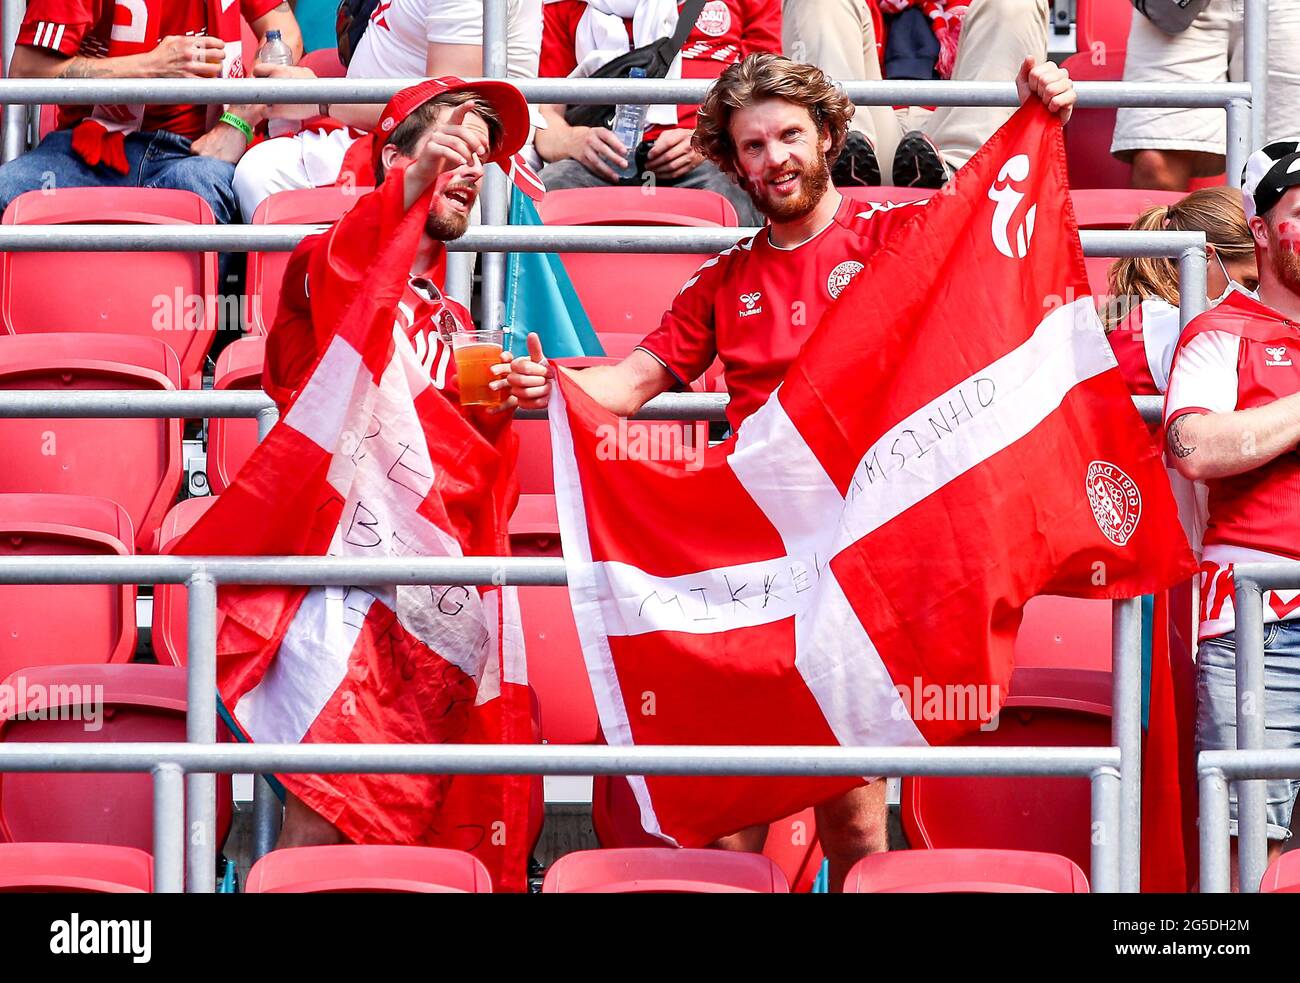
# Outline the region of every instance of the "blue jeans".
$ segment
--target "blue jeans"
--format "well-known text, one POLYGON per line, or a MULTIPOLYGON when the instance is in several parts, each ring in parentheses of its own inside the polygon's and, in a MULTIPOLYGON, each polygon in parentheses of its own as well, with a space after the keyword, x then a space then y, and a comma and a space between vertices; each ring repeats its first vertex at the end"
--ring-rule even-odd
MULTIPOLYGON (((1264 704, 1265 746, 1270 749, 1300 748, 1300 620, 1267 623, 1264 627, 1264 704)), ((1236 723, 1235 632, 1199 642, 1197 659, 1197 704, 1195 741, 1196 751, 1234 749, 1237 745, 1236 723)), ((1272 841, 1289 839, 1291 817, 1300 781, 1289 779, 1271 779, 1265 782, 1267 802, 1267 834, 1272 841)), ((1234 787, 1230 794, 1230 833, 1237 836, 1237 799, 1234 787)))
POLYGON ((235 165, 214 158, 192 155, 190 140, 167 131, 129 133, 125 138, 125 151, 130 170, 125 176, 103 166, 91 167, 71 150, 71 130, 57 130, 48 134, 35 149, 0 167, 0 213, 21 193, 37 189, 67 187, 137 187, 193 191, 209 203, 219 225, 238 220, 239 210, 232 186, 235 165))

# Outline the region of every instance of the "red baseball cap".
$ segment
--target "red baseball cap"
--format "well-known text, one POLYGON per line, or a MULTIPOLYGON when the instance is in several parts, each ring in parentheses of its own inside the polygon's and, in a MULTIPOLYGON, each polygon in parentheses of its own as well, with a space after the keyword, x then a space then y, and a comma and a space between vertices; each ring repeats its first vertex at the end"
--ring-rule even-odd
POLYGON ((480 96, 493 110, 502 124, 502 137, 484 161, 506 161, 525 144, 530 130, 529 110, 522 93, 509 82, 491 80, 467 81, 451 75, 425 81, 397 92, 386 105, 376 130, 373 151, 373 162, 377 171, 382 149, 398 126, 423 104, 443 94, 453 92, 471 92, 480 96))

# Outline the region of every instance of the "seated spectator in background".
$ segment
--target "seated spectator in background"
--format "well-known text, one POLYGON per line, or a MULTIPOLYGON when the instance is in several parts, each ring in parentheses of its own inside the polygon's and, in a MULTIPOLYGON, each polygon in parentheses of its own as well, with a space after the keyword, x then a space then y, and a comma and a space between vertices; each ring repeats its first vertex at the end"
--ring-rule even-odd
MULTIPOLYGON (((645 133, 639 147, 625 147, 608 127, 572 125, 565 120, 565 105, 541 106, 547 127, 536 134, 536 150, 546 165, 540 174, 548 190, 621 184, 646 186, 652 181, 666 186, 707 189, 723 194, 735 205, 742 226, 761 224, 748 196, 692 145, 697 106, 649 106, 645 133), (635 165, 635 175, 622 179, 614 172, 635 165)), ((682 4, 664 0, 546 0, 540 72, 542 77, 586 77, 613 59, 673 33, 682 4)), ((667 77, 714 80, 730 65, 755 52, 780 53, 781 9, 779 0, 707 0, 667 77)))
MULTIPOLYGON (((835 182, 842 185, 858 184, 940 188, 1010 116, 1011 107, 941 107, 932 111, 918 107, 858 106, 835 182)), ((881 0, 879 9, 892 14, 917 6, 929 17, 940 49, 936 69, 940 77, 964 81, 1012 81, 1027 56, 1042 62, 1046 57, 1048 1, 1040 0, 946 0, 881 0)), ((784 49, 793 59, 816 64, 836 80, 882 80, 875 26, 867 0, 784 0, 784 49)))
MULTIPOLYGON (((1174 351, 1180 335, 1178 266, 1175 259, 1167 257, 1128 257, 1115 260, 1108 274, 1109 297, 1101 298, 1103 322, 1129 388, 1136 395, 1153 395, 1165 393, 1174 351)), ((1254 293, 1259 283, 1253 237, 1246 223, 1239 189, 1219 187, 1197 190, 1173 205, 1156 205, 1144 210, 1129 228, 1141 231, 1205 232, 1207 242, 1207 299, 1211 306, 1224 300, 1233 289, 1254 293)))
MULTIPOLYGON (((1131 184, 1136 188, 1187 190, 1191 179, 1219 175, 1225 167, 1226 115, 1221 109, 1119 108, 1111 148, 1112 155, 1133 165, 1131 184)), ((1182 33, 1168 34, 1139 13, 1133 13, 1124 65, 1123 81, 1149 83, 1211 83, 1243 80, 1244 64, 1242 3, 1237 0, 1211 0, 1182 33)), ((1300 5, 1291 0, 1269 0, 1269 57, 1266 111, 1265 142, 1275 141, 1293 132, 1300 109, 1300 71, 1295 64, 1295 52, 1300 49, 1300 5)))
MULTIPOLYGON (((1259 277, 1258 299, 1238 290, 1188 324, 1174 355, 1164 413, 1167 451, 1181 475, 1209 486, 1209 519, 1201 562, 1196 735, 1195 751, 1236 748, 1236 642, 1232 569, 1235 563, 1300 560, 1300 305, 1300 143, 1289 141, 1267 146, 1250 157, 1243 182, 1243 204, 1256 251, 1259 277)), ((1265 743, 1270 748, 1300 748, 1300 700, 1294 682, 1300 672, 1300 592, 1270 590, 1264 594, 1264 705, 1265 743)), ((1297 780, 1267 780, 1267 833, 1273 858, 1290 835, 1297 780)), ((1230 792, 1230 820, 1236 876, 1237 796, 1230 792)))
MULTIPOLYGON (((216 0, 142 0, 127 7, 131 23, 115 23, 119 4, 106 0, 31 0, 20 28, 10 70, 12 77, 89 79, 242 77, 256 53, 241 51, 241 13, 260 38, 277 29, 296 57, 301 57, 301 34, 288 3, 275 0, 241 0, 238 4, 216 0)), ((24 191, 54 187, 155 187, 193 191, 209 202, 219 224, 239 219, 232 186, 235 162, 241 158, 266 107, 184 105, 61 106, 58 129, 48 134, 38 147, 0 168, 0 211, 24 191)))
MULTIPOLYGON (((830 187, 830 170, 844 142, 855 108, 820 69, 771 54, 755 54, 726 69, 700 107, 694 149, 737 178, 770 225, 705 262, 681 290, 659 326, 621 363, 578 370, 573 378, 604 408, 631 417, 652 397, 689 384, 720 358, 730 395, 727 417, 734 428, 766 402, 834 299, 864 267, 865 261, 925 203, 889 209, 863 208, 830 187), (744 294, 760 299, 746 310, 737 298, 744 294)), ((830 865, 831 890, 838 891, 850 867, 865 855, 887 849, 885 783, 879 780, 817 807, 817 832, 830 865)), ((1023 101, 1035 96, 1065 119, 1077 99, 1067 73, 1050 63, 1035 67, 1028 59, 1016 81, 1023 101)), ((508 381, 522 408, 539 408, 549 401, 552 368, 543 360, 535 334, 529 336, 530 356, 514 358, 508 381)), ((739 849, 761 849, 764 829, 750 829, 727 839, 723 845, 739 849)))
MULTIPOLYGON (((483 75, 482 0, 397 0, 378 5, 347 67, 348 78, 411 78, 450 76, 473 77, 483 75)), ((308 120, 300 133, 268 140, 251 149, 238 166, 234 183, 243 214, 250 218, 262 200, 279 191, 326 186, 339 182, 346 154, 362 134, 375 130, 384 106, 376 104, 271 106, 273 119, 308 120)), ((542 0, 508 0, 508 76, 513 79, 536 78, 541 44, 542 0)), ((257 74, 275 77, 315 77, 311 71, 298 65, 288 70, 258 66, 257 74)))

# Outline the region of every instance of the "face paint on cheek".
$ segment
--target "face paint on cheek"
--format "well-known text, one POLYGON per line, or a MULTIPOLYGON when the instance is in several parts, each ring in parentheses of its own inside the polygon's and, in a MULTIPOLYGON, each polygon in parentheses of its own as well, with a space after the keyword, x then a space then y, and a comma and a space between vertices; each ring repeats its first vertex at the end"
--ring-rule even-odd
POLYGON ((1281 251, 1293 254, 1300 254, 1300 222, 1292 220, 1287 220, 1279 223, 1277 229, 1278 246, 1281 251))

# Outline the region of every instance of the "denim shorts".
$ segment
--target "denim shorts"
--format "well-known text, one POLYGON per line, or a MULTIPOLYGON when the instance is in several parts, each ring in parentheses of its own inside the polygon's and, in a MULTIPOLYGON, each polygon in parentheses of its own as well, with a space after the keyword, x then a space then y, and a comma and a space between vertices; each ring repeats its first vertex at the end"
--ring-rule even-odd
MULTIPOLYGON (((1300 620, 1269 623, 1264 628, 1265 676, 1265 746, 1270 749, 1300 748, 1300 620)), ((1202 641, 1198 646, 1196 751, 1236 749, 1236 669, 1234 632, 1202 641)), ((1300 780, 1277 779, 1266 781, 1268 838, 1272 840, 1289 840, 1292 811, 1300 780)), ((1230 792, 1230 833, 1237 836, 1237 800, 1235 789, 1230 792)))

